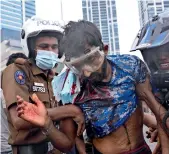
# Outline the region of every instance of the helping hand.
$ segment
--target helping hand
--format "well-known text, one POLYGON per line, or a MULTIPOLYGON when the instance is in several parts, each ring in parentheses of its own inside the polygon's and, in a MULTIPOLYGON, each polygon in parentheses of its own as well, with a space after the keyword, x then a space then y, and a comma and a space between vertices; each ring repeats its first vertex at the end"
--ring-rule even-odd
POLYGON ((77 136, 79 136, 84 132, 85 128, 85 122, 84 115, 81 110, 77 107, 75 107, 76 111, 76 113, 74 117, 73 118, 73 119, 77 125, 78 127, 77 132, 77 136))

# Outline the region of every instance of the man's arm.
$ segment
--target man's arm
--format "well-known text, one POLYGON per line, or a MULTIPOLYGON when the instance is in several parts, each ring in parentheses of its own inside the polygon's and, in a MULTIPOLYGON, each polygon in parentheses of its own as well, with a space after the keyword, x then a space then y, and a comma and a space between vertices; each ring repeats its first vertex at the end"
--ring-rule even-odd
POLYGON ((82 154, 87 154, 86 151, 86 149, 84 141, 78 137, 76 137, 76 147, 79 153, 82 154))
POLYGON ((169 154, 169 137, 167 137, 167 135, 165 131, 163 129, 161 124, 159 122, 157 127, 159 136, 160 142, 162 149, 162 154, 169 154))
POLYGON ((74 120, 66 119, 65 119, 61 122, 60 131, 54 126, 52 121, 44 105, 39 99, 36 94, 33 94, 32 97, 33 102, 34 100, 34 104, 25 101, 19 96, 17 96, 18 102, 17 113, 18 111, 18 116, 25 120, 30 122, 38 127, 42 128, 43 132, 48 135, 54 146, 60 150, 64 152, 70 149, 74 143, 74 142, 76 135, 76 130, 74 126, 73 120, 77 123, 78 127, 77 135, 79 135, 83 132, 84 128, 84 119, 83 115, 79 120, 79 117, 77 115, 73 118, 72 119, 74 120))
POLYGON ((155 128, 153 129, 157 128, 157 122, 155 116, 152 115, 147 113, 143 113, 143 123, 148 127, 155 128))
POLYGON ((60 131, 54 126, 51 119, 49 117, 46 121, 46 123, 42 130, 43 131, 48 131, 47 135, 54 147, 59 150, 65 153, 66 152, 70 151, 75 143, 76 133, 77 129, 75 127, 74 123, 72 119, 65 119, 61 121, 60 126, 60 131))
MULTIPOLYGON (((47 109, 48 113, 48 114, 50 117, 52 121, 63 120, 61 119, 69 118, 73 118, 77 116, 82 116, 83 118, 83 115, 80 109, 74 105, 65 105, 67 106, 62 106, 54 108, 47 109)), ((9 108, 9 112, 11 117, 12 123, 15 128, 15 129, 20 130, 29 129, 34 127, 38 127, 18 117, 18 114, 16 110, 17 106, 16 104, 11 104, 13 105, 9 108)))
MULTIPOLYGON (((150 83, 149 78, 147 77, 145 82, 144 83, 140 83, 136 85, 137 92, 140 99, 146 102, 146 103, 151 110, 152 110, 156 117, 157 123, 158 123, 157 126, 158 131, 161 145, 162 149, 163 154, 164 153, 168 153, 169 151, 169 138, 166 133, 164 129, 162 129, 162 120, 166 112, 166 111, 162 105, 156 101, 156 100, 152 92, 151 86, 150 83)), ((168 120, 167 126, 169 129, 169 122, 168 120)))
MULTIPOLYGON (((150 73, 146 65, 137 57, 134 58, 135 64, 134 71, 133 71, 136 83, 136 91, 138 95, 139 99, 140 99, 143 101, 145 101, 148 106, 152 111, 155 114, 158 125, 158 127, 159 135, 162 147, 162 151, 165 153, 168 153, 166 147, 169 149, 169 139, 166 133, 162 127, 162 121, 166 112, 166 111, 162 105, 158 102, 157 101, 154 96, 152 92, 152 88, 150 82, 150 73)), ((167 126, 169 129, 169 120, 167 126)))
MULTIPOLYGON (((54 108, 47 109, 49 117, 50 117, 52 121, 57 121, 67 118, 74 118, 76 117, 83 118, 83 115, 80 109, 74 105, 65 105, 67 106, 62 106, 54 108)), ((14 127, 18 130, 30 129, 31 128, 38 127, 18 117, 18 114, 16 110, 17 106, 15 105, 13 105, 9 110, 12 122, 14 127)))
POLYGON ((80 135, 85 128, 84 120, 84 116, 82 112, 79 107, 76 106, 71 104, 72 105, 67 105, 54 108, 50 109, 47 109, 48 113, 48 115, 51 119, 51 120, 55 121, 62 120, 66 118, 72 118, 72 120, 76 123, 78 127, 77 131, 77 135, 80 135))
MULTIPOLYGON (((145 82, 144 83, 140 83, 136 85, 137 95, 138 93, 139 99, 140 99, 144 101, 145 101, 148 106, 152 111, 155 115, 158 121, 159 119, 162 122, 163 119, 165 114, 166 114, 166 111, 164 107, 158 102, 157 101, 154 96, 152 92, 152 89, 150 83, 149 77, 147 77, 145 82)), ((169 118, 167 122, 167 126, 169 129, 169 118)))
POLYGON ((58 107, 47 109, 48 113, 48 114, 53 121, 61 120, 65 118, 73 118, 77 116, 78 115, 82 115, 82 113, 80 109, 81 108, 79 108, 76 106, 71 104, 71 105, 60 106, 58 107))
MULTIPOLYGON (((146 102, 146 103, 155 115, 157 119, 158 120, 162 121, 164 116, 166 112, 165 108, 158 102, 157 101, 153 93, 152 92, 152 88, 150 82, 150 72, 149 70, 143 61, 142 61, 136 56, 131 56, 131 68, 134 79, 135 79, 136 89, 138 95, 141 100, 146 102)), ((169 129, 169 120, 168 118, 167 126, 169 129)))

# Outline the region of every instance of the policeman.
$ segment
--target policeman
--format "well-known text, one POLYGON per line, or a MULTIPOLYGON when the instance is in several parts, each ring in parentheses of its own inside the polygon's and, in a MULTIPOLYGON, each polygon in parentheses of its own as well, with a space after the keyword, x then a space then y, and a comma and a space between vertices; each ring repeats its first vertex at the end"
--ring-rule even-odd
MULTIPOLYGON (((169 11, 165 12, 155 16, 147 22, 147 24, 142 27, 142 28, 137 35, 134 42, 132 46, 132 50, 130 51, 140 50, 143 57, 149 68, 150 69, 153 81, 153 85, 158 89, 156 93, 158 94, 157 98, 158 98, 167 111, 168 109, 169 111, 169 49, 169 11)), ((169 125, 167 130, 167 116, 168 118, 168 124, 169 122, 169 114, 168 112, 164 118, 164 124, 163 122, 165 128, 169 135, 169 125)))
MULTIPOLYGON (((169 135, 169 11, 165 11, 165 12, 155 16, 146 23, 138 33, 134 41, 131 51, 140 50, 144 60, 147 64, 151 72, 153 86, 157 88, 157 89, 154 88, 156 96, 156 97, 163 106, 168 111, 167 113, 163 115, 163 126, 168 135, 169 135)), ((153 126, 154 120, 150 118, 149 122, 150 126, 155 131, 150 131, 149 133, 151 136, 151 140, 155 142, 157 134, 156 126, 153 126)), ((154 153, 160 150, 160 144, 157 144, 154 153)))
POLYGON ((64 152, 68 150, 73 146, 76 135, 75 133, 76 129, 73 124, 72 119, 66 119, 62 121, 61 128, 65 128, 62 132, 55 128, 52 120, 56 120, 64 118, 75 118, 79 116, 81 120, 79 121, 83 121, 83 116, 78 108, 72 105, 70 106, 72 110, 67 110, 67 107, 53 108, 56 107, 56 103, 51 86, 51 82, 53 78, 53 74, 52 69, 56 66, 58 58, 58 44, 62 37, 62 30, 58 22, 52 21, 43 20, 36 17, 31 17, 23 26, 21 36, 21 42, 24 52, 28 54, 29 60, 15 60, 14 64, 9 65, 4 71, 2 75, 2 87, 4 94, 8 111, 8 117, 9 127, 10 133, 9 142, 12 146, 14 154, 46 154, 48 150, 48 145, 46 141, 46 134, 50 138, 53 134, 47 134, 48 130, 48 127, 43 128, 43 130, 28 122, 18 117, 16 109, 17 107, 17 99, 21 102, 23 98, 27 102, 34 103, 35 98, 40 99, 48 110, 48 115, 52 119, 48 120, 50 124, 50 130, 51 128, 55 129, 54 132, 58 138, 54 144, 64 152), (16 98, 17 95, 21 96, 22 98, 16 98))

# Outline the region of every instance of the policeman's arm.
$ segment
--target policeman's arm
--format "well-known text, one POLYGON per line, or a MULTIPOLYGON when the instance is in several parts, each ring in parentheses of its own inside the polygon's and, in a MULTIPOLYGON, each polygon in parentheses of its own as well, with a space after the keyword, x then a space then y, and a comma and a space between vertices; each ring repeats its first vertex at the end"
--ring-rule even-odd
MULTIPOLYGON (((137 92, 140 99, 144 101, 145 101, 148 106, 152 111, 155 115, 157 119, 157 121, 163 122, 161 121, 163 120, 165 113, 166 115, 166 111, 164 107, 158 102, 157 101, 154 96, 152 92, 152 90, 149 78, 148 76, 145 81, 145 82, 137 84, 136 87, 137 92)), ((167 126, 169 129, 169 118, 167 122, 167 126)))
POLYGON ((9 108, 9 111, 11 119, 13 125, 16 130, 27 130, 33 128, 38 126, 36 126, 18 117, 17 110, 16 112, 17 105, 16 104, 14 105, 13 106, 9 108))
MULTIPOLYGON (((152 89, 150 81, 150 73, 147 67, 144 62, 139 59, 138 57, 134 56, 132 56, 132 61, 133 59, 134 68, 133 66, 130 68, 133 68, 133 73, 136 84, 136 90, 138 95, 141 100, 146 102, 146 103, 155 115, 158 121, 159 119, 161 122, 166 112, 165 108, 157 101, 152 91, 152 89)), ((167 126, 169 129, 169 120, 168 118, 167 126)))
MULTIPOLYGON (((135 72, 136 86, 136 90, 138 95, 141 100, 145 101, 148 106, 152 111, 155 115, 157 120, 157 127, 159 132, 160 142, 161 140, 162 152, 164 153, 168 153, 169 151, 169 138, 168 138, 166 133, 164 129, 162 129, 162 120, 164 116, 166 113, 166 111, 162 105, 158 102, 157 101, 154 96, 152 92, 152 88, 150 82, 149 75, 147 69, 145 65, 142 61, 138 59, 138 62, 136 66, 135 72)), ((169 128, 169 121, 168 119, 167 127, 169 128)))
POLYGON ((2 87, 4 95, 6 105, 13 125, 17 130, 24 129, 28 129, 33 127, 33 125, 26 121, 18 117, 16 110, 17 105, 16 101, 17 103, 16 95, 18 94, 22 96, 25 100, 29 100, 29 97, 28 88, 25 83, 27 81, 25 81, 26 79, 24 70, 23 65, 20 65, 16 66, 15 64, 11 64, 6 68, 2 74, 2 87))

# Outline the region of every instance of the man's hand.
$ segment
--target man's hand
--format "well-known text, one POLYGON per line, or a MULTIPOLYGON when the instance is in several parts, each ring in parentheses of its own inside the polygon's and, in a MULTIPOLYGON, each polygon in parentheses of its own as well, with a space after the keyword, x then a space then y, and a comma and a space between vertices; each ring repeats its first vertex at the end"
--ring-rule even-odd
POLYGON ((158 130, 156 129, 151 131, 151 128, 150 130, 151 134, 150 141, 151 143, 159 141, 158 140, 158 130))
POLYGON ((85 124, 84 115, 81 113, 79 113, 76 115, 75 116, 73 119, 78 126, 77 132, 77 136, 80 136, 83 132, 85 129, 85 124))
POLYGON ((151 143, 156 142, 157 142, 158 134, 158 130, 157 129, 149 128, 149 129, 147 132, 146 130, 147 138, 150 138, 149 142, 150 140, 151 143))
POLYGON ((67 118, 71 118, 78 126, 78 131, 77 133, 78 135, 82 133, 84 129, 85 125, 84 127, 85 123, 84 125, 85 120, 84 122, 84 116, 80 108, 75 105, 71 104, 67 105, 59 106, 58 107, 47 109, 48 113, 48 114, 50 117, 52 121, 60 121, 67 118))
POLYGON ((160 145, 160 140, 158 138, 157 144, 155 148, 156 149, 154 149, 152 154, 162 154, 161 143, 160 145))
POLYGON ((17 101, 18 105, 17 109, 16 109, 18 113, 18 117, 19 117, 35 125, 40 127, 44 127, 46 120, 46 119, 50 118, 47 115, 47 111, 44 105, 39 99, 36 94, 34 94, 32 95, 32 99, 34 103, 35 104, 33 104, 29 102, 24 101, 20 96, 17 96, 17 101))
POLYGON ((147 138, 151 138, 149 139, 150 143, 157 142, 155 149, 153 150, 153 154, 161 154, 162 150, 161 152, 161 145, 160 141, 158 137, 158 130, 157 129, 149 128, 149 131, 146 132, 147 136, 147 138))

